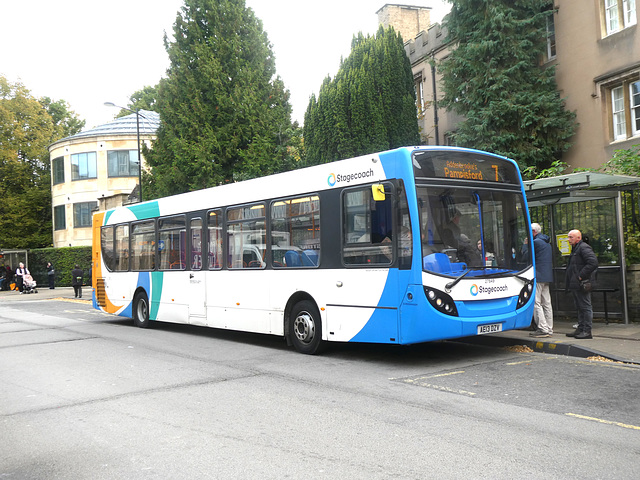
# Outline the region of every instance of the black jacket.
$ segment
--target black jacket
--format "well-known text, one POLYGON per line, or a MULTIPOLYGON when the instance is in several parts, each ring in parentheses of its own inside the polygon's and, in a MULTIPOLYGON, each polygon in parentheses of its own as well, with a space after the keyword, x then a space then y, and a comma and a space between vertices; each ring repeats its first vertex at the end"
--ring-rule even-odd
POLYGON ((576 290, 580 289, 580 280, 590 279, 593 284, 595 279, 592 276, 598 267, 597 257, 590 246, 582 241, 579 241, 572 249, 567 267, 566 276, 566 288, 576 290))
POLYGON ((83 283, 83 270, 81 269, 75 269, 71 271, 72 277, 72 286, 81 286, 83 283))

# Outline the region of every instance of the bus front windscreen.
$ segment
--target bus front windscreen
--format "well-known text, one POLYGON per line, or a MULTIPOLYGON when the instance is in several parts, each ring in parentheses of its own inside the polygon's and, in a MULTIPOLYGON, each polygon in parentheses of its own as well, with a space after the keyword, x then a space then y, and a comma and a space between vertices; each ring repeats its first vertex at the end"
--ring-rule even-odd
POLYGON ((476 271, 476 275, 519 272, 531 266, 531 253, 528 243, 528 224, 522 195, 519 191, 454 186, 417 186, 421 230, 423 265, 425 271, 446 275, 456 276, 468 269, 476 271))

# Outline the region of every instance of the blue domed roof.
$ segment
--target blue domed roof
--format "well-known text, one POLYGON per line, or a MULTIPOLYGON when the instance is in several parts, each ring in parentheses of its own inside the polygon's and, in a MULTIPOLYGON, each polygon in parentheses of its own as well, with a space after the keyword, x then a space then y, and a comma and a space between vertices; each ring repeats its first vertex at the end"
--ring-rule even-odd
MULTIPOLYGON (((137 134, 136 113, 118 118, 110 122, 81 132, 75 135, 68 137, 62 140, 67 140, 92 136, 127 135, 135 136, 137 134)), ((160 117, 158 113, 146 110, 140 110, 139 128, 141 135, 155 135, 160 124, 160 117)))

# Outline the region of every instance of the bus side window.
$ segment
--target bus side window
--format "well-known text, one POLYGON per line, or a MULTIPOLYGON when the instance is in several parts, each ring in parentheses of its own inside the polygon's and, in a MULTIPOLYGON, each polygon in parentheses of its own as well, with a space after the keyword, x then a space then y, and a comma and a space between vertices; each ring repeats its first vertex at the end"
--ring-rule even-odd
POLYGON ((128 271, 129 267, 129 225, 120 225, 116 227, 115 234, 116 234, 115 245, 116 249, 115 256, 115 270, 120 271, 128 271))
POLYGON ((248 269, 263 268, 267 265, 264 261, 266 249, 266 233, 265 204, 254 204, 227 209, 227 233, 228 267, 232 269, 248 269))
MULTIPOLYGON (((346 265, 372 265, 389 266, 393 261, 393 224, 392 195, 387 195, 384 201, 373 201, 371 187, 369 186, 345 191, 342 198, 343 244, 343 260, 346 265)), ((389 183, 385 183, 385 191, 391 191, 393 186, 389 183)))
POLYGON ((102 259, 106 266, 109 271, 113 271, 115 268, 114 238, 114 226, 102 226, 101 229, 101 245, 102 259))
POLYGON ((158 222, 159 237, 158 250, 160 270, 184 270, 186 267, 186 220, 184 215, 176 215, 176 216, 160 218, 158 222))
POLYGON ((155 222, 152 220, 132 224, 131 229, 131 243, 130 256, 131 270, 136 271, 149 271, 155 269, 156 241, 155 230, 155 222))
POLYGON ((320 257, 320 220, 319 197, 314 195, 289 199, 276 200, 271 205, 271 239, 272 267, 277 268, 290 268, 295 267, 306 268, 319 266, 320 257))

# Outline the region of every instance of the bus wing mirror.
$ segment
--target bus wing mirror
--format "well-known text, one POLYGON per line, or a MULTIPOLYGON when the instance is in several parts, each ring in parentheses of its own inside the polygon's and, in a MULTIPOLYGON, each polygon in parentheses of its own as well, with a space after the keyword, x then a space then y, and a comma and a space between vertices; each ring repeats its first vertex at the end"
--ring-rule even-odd
POLYGON ((386 197, 385 194, 384 185, 380 184, 375 184, 373 185, 372 186, 372 193, 374 201, 384 201, 386 197))

